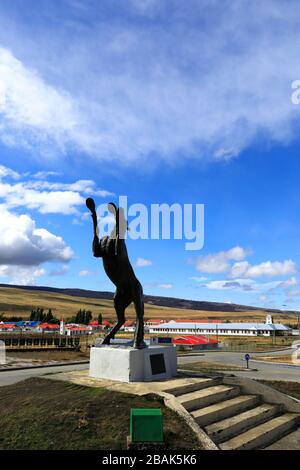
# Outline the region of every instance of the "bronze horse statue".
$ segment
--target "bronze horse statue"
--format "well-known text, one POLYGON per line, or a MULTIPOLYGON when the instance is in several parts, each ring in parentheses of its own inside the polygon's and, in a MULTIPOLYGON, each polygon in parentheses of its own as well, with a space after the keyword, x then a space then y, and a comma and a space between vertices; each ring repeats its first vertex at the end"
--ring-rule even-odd
POLYGON ((112 203, 108 203, 108 208, 115 218, 115 225, 109 236, 104 236, 99 241, 98 230, 98 224, 94 200, 91 198, 87 198, 86 205, 92 214, 94 237, 92 246, 93 256, 102 258, 104 269, 107 275, 116 287, 116 291, 114 297, 114 306, 117 317, 117 323, 109 332, 104 339, 102 344, 110 344, 110 342, 125 322, 125 309, 133 302, 136 314, 136 326, 133 347, 139 349, 146 347, 144 340, 144 313, 143 290, 141 284, 135 275, 134 271, 128 257, 125 239, 126 230, 128 230, 128 224, 122 208, 118 208, 112 203))

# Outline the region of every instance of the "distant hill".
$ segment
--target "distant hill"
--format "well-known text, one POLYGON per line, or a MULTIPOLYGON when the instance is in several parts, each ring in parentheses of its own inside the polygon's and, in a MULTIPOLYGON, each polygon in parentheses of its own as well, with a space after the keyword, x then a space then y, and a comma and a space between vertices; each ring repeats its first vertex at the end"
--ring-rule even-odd
MULTIPOLYGON (((232 312, 268 312, 282 314, 299 314, 295 311, 284 311, 277 309, 267 309, 259 307, 255 307, 236 304, 191 300, 169 297, 145 295, 145 303, 149 305, 165 307, 177 309, 194 310, 209 312, 224 312, 228 313, 232 312)), ((27 291, 41 291, 74 297, 82 297, 86 299, 112 300, 114 295, 112 292, 102 291, 97 291, 73 288, 59 288, 43 286, 22 286, 16 285, 0 284, 0 288, 10 289, 19 289, 27 291)))

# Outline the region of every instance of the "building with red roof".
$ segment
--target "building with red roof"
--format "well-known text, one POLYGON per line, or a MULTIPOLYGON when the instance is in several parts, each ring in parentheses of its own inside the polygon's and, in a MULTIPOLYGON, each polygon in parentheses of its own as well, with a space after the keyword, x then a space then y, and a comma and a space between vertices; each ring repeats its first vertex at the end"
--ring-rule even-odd
POLYGON ((219 347, 220 342, 214 339, 206 337, 207 336, 200 336, 192 335, 194 336, 185 335, 177 338, 173 338, 172 343, 177 346, 183 346, 187 348, 185 349, 195 349, 199 350, 215 349, 219 347))
POLYGON ((37 332, 59 332, 60 328, 60 325, 56 324, 46 323, 40 323, 36 329, 37 332))
POLYGON ((0 323, 0 331, 5 332, 5 331, 10 332, 21 331, 21 327, 17 325, 14 323, 2 323, 4 322, 0 323))

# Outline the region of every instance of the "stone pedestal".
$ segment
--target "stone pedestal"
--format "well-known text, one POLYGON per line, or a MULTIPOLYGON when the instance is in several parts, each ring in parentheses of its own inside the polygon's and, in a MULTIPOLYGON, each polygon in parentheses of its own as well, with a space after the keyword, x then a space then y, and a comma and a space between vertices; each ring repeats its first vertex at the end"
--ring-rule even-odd
POLYGON ((131 347, 116 345, 104 345, 91 348, 90 359, 90 369, 89 376, 96 378, 107 379, 125 382, 137 382, 152 381, 164 379, 169 379, 177 375, 177 361, 176 348, 172 346, 160 347, 162 346, 153 346, 139 350, 131 347))

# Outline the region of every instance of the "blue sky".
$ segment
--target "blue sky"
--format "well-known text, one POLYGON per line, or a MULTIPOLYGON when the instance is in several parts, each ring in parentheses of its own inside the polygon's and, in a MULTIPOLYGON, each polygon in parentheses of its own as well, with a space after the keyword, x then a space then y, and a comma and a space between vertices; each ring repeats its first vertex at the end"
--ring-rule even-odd
POLYGON ((88 288, 98 290, 114 290, 98 261, 91 256, 91 221, 84 204, 85 198, 92 195, 99 205, 126 194, 129 203, 205 204, 205 244, 200 252, 185 251, 185 240, 127 240, 130 257, 146 293, 198 299, 293 309, 300 309, 300 292, 299 153, 300 107, 291 102, 292 81, 300 78, 300 42, 298 2, 290 0, 288 10, 281 1, 230 1, 86 0, 0 0, 0 207, 2 223, 0 242, 0 282, 88 288))

